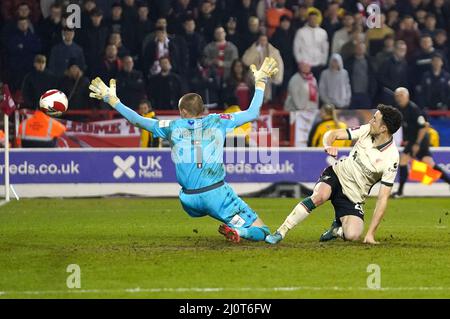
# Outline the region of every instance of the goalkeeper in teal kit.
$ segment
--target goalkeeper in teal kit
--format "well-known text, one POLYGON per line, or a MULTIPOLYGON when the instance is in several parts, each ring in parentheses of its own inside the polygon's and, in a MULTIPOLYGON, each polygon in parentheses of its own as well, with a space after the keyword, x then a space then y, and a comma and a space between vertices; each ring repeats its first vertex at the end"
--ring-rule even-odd
POLYGON ((224 223, 219 228, 219 232, 232 242, 239 242, 241 238, 256 241, 263 241, 270 233, 268 228, 258 216, 242 199, 238 197, 230 186, 224 182, 225 174, 223 162, 223 148, 226 132, 258 118, 263 100, 265 86, 268 79, 279 71, 274 58, 266 58, 258 71, 254 65, 250 66, 255 78, 255 93, 248 110, 231 114, 211 114, 203 117, 204 109, 202 98, 194 93, 185 94, 179 101, 179 109, 181 118, 173 121, 165 120, 158 120, 142 117, 121 103, 116 94, 116 84, 114 79, 110 80, 110 87, 106 86, 99 78, 92 80, 90 87, 91 97, 105 101, 134 125, 153 133, 155 137, 159 137, 169 140, 172 150, 172 159, 175 164, 177 180, 182 187, 179 197, 184 210, 192 217, 200 217, 208 215, 224 223))

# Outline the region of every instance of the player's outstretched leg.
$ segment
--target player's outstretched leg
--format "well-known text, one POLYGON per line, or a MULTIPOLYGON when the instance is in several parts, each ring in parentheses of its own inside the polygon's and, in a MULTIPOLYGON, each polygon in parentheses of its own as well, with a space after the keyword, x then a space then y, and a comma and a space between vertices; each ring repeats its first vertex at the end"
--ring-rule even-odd
POLYGON ((332 191, 331 186, 323 182, 320 182, 315 186, 313 196, 306 198, 295 207, 294 209, 288 216, 284 222, 278 229, 275 233, 266 237, 265 241, 270 244, 276 244, 284 239, 289 230, 293 228, 309 216, 312 211, 318 206, 321 205, 329 199, 332 191))

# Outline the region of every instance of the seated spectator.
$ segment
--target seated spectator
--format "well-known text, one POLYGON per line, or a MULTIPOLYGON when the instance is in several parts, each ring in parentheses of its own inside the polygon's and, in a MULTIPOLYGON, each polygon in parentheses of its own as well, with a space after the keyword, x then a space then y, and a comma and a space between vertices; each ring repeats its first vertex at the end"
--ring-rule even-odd
POLYGON ((138 107, 139 101, 143 99, 146 95, 145 90, 145 85, 142 72, 134 69, 134 62, 131 56, 127 55, 122 58, 122 70, 119 71, 117 77, 117 93, 120 97, 122 102, 130 108, 135 109, 138 107))
POLYGON ((90 20, 86 26, 80 30, 80 34, 79 43, 83 48, 85 55, 88 68, 89 74, 90 75, 96 76, 96 74, 92 74, 92 71, 98 68, 98 64, 101 60, 103 55, 105 46, 107 42, 109 31, 105 24, 103 22, 103 13, 100 9, 95 9, 90 12, 90 20))
POLYGON ((48 90, 55 88, 57 85, 57 79, 51 71, 46 70, 46 57, 43 55, 36 55, 34 59, 34 70, 33 70, 25 76, 22 86, 22 93, 24 101, 24 107, 37 110, 39 107, 39 100, 41 95, 48 90))
MULTIPOLYGON (((153 136, 153 133, 143 129, 141 129, 140 144, 139 146, 142 148, 155 147, 161 147, 161 139, 153 136)), ((138 112, 141 116, 152 119, 157 119, 155 112, 154 112, 150 101, 144 99, 139 102, 138 108, 138 112)))
POLYGON ((83 50, 80 46, 73 41, 75 34, 75 30, 67 27, 63 29, 62 36, 62 41, 58 44, 52 47, 50 55, 49 64, 49 69, 57 76, 62 76, 68 68, 68 61, 75 60, 77 65, 83 70, 85 69, 85 62, 83 50))
POLYGON ((370 59, 366 53, 366 46, 364 42, 361 42, 356 45, 354 55, 345 62, 345 68, 347 71, 350 78, 351 88, 352 90, 350 108, 369 109, 373 107, 372 103, 376 95, 378 86, 377 87, 376 75, 370 59))
POLYGON ((257 41, 253 43, 251 47, 246 50, 242 58, 243 63, 248 67, 253 64, 255 64, 257 68, 260 68, 263 62, 266 57, 270 57, 274 58, 277 63, 278 71, 273 77, 269 79, 264 92, 265 101, 269 101, 273 98, 272 94, 273 90, 272 85, 281 85, 283 80, 284 74, 284 64, 279 51, 273 46, 268 42, 268 37, 264 34, 260 34, 257 41))
POLYGON ((16 28, 8 35, 6 47, 8 71, 9 70, 10 87, 13 92, 21 88, 22 82, 26 74, 33 70, 33 59, 36 54, 40 52, 41 48, 40 40, 37 35, 30 30, 29 25, 29 20, 26 18, 20 18, 16 23, 16 28))
POLYGON ((118 51, 116 45, 110 44, 106 46, 104 57, 103 60, 98 62, 94 74, 102 79, 105 83, 109 83, 109 80, 117 77, 117 75, 122 68, 122 62, 118 56, 118 51))
MULTIPOLYGON (((324 104, 320 109, 319 113, 321 120, 313 126, 310 132, 307 145, 309 147, 323 147, 323 137, 327 131, 338 129, 346 129, 347 125, 343 122, 338 120, 335 107, 333 104, 324 104)), ((348 140, 336 140, 333 144, 333 146, 338 147, 350 147, 352 142, 348 140)))
POLYGON ((42 45, 42 50, 45 55, 49 54, 52 47, 61 41, 61 37, 62 27, 61 23, 62 19, 62 5, 55 3, 53 3, 50 8, 50 15, 46 18, 42 20, 39 25, 39 35, 41 39, 42 45))
POLYGON ((82 109, 90 109, 92 104, 93 100, 89 98, 89 90, 90 80, 84 76, 83 71, 77 63, 75 59, 73 59, 68 63, 68 67, 64 74, 64 76, 60 82, 59 89, 66 94, 69 104, 69 109, 73 110, 82 109))
POLYGON ((183 83, 179 76, 171 71, 171 64, 168 57, 162 57, 159 61, 161 69, 160 73, 157 74, 150 77, 148 86, 147 95, 155 108, 161 110, 178 110, 178 102, 184 92, 183 83))
POLYGON ((323 68, 327 63, 329 48, 328 36, 325 30, 319 27, 317 13, 311 12, 308 16, 308 24, 297 31, 294 41, 294 53, 297 63, 304 61, 311 65, 314 74, 317 78, 323 68))
POLYGON ((432 57, 431 70, 425 72, 418 90, 417 95, 421 107, 433 110, 448 110, 450 105, 450 74, 443 67, 444 63, 442 55, 439 53, 434 53, 432 57))
POLYGON ((329 67, 322 72, 319 84, 319 91, 320 99, 325 103, 334 105, 339 108, 346 108, 350 105, 351 95, 351 90, 349 78, 347 71, 344 68, 342 58, 339 54, 335 53, 330 58, 329 67))
POLYGON ((291 112, 296 126, 295 131, 295 146, 300 147, 306 146, 310 130, 317 114, 319 102, 319 93, 316 79, 311 71, 311 66, 306 62, 299 62, 299 71, 290 79, 288 86, 288 95, 284 105, 284 110, 291 112))

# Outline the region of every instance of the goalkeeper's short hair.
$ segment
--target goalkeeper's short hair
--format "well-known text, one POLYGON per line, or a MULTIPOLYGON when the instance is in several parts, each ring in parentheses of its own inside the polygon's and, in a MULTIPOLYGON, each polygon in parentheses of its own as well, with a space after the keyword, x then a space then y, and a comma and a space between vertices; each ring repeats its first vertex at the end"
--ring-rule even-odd
POLYGON ((179 101, 179 107, 180 111, 183 109, 187 111, 190 115, 194 116, 198 116, 204 112, 204 104, 201 96, 195 93, 188 93, 183 96, 179 101))

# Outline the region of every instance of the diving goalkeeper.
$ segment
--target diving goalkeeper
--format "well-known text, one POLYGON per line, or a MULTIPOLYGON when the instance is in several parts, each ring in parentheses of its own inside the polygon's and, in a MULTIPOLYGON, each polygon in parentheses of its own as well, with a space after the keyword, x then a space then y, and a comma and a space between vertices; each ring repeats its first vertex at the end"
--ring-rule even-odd
POLYGON ((99 77, 93 79, 89 88, 91 90, 90 97, 105 101, 134 125, 150 132, 156 137, 166 139, 170 141, 172 153, 172 159, 175 164, 177 180, 182 187, 179 194, 180 201, 184 210, 192 217, 200 217, 208 215, 222 222, 219 231, 228 241, 237 242, 242 238, 254 241, 263 241, 270 232, 268 228, 258 216, 233 190, 224 180, 225 176, 223 161, 223 148, 226 132, 258 118, 263 100, 265 87, 268 79, 278 72, 276 61, 272 58, 266 58, 258 71, 254 65, 250 67, 255 79, 255 93, 248 110, 231 114, 211 114, 203 117, 204 105, 201 97, 194 93, 189 93, 180 98, 178 106, 181 118, 176 120, 158 120, 142 117, 120 102, 116 94, 116 83, 114 79, 110 79, 110 87, 106 86, 99 77))

